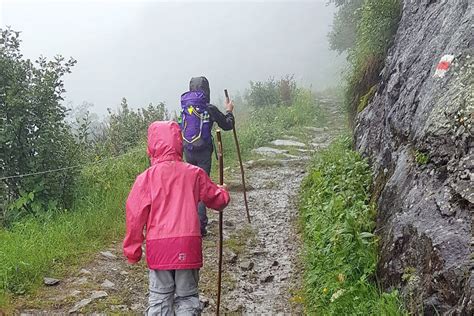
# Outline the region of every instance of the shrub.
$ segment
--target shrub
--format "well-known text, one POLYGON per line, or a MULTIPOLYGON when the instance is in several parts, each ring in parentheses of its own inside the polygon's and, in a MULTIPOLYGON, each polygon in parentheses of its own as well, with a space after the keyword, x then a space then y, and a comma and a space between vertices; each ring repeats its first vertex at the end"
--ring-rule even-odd
POLYGON ((353 0, 334 0, 339 9, 335 16, 335 22, 330 37, 332 48, 339 51, 348 51, 348 60, 351 66, 347 76, 346 105, 349 116, 349 123, 352 128, 359 109, 369 99, 365 98, 371 94, 371 90, 380 80, 380 75, 388 48, 396 31, 401 11, 401 0, 365 0, 361 1, 353 0), (345 34, 351 30, 355 30, 355 40, 352 40, 352 36, 345 34))
POLYGON ((27 214, 35 214, 44 209, 67 208, 72 204, 72 186, 75 174, 74 169, 65 169, 61 172, 41 174, 25 177, 18 176, 52 169, 67 168, 76 164, 77 160, 75 155, 77 148, 72 135, 64 120, 66 109, 59 103, 63 100, 62 96, 65 91, 62 77, 69 72, 76 62, 73 58, 66 61, 61 55, 49 61, 41 57, 34 63, 27 59, 23 59, 20 49, 19 33, 8 28, 0 31, 0 115, 2 122, 0 133, 0 177, 3 177, 0 194, 4 199, 4 205, 0 205, 0 224, 7 223, 27 214), (19 200, 13 207, 8 207, 9 202, 19 200))
POLYGON ((273 78, 271 78, 264 82, 259 81, 257 82, 250 81, 250 87, 245 98, 249 106, 256 107, 260 107, 280 105, 291 105, 297 93, 296 83, 293 76, 288 75, 277 81, 273 78))

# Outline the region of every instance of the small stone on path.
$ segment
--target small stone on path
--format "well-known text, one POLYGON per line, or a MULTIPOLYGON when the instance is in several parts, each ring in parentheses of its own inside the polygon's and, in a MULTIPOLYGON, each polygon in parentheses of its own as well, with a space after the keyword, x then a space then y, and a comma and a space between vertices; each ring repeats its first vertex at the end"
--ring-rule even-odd
POLYGON ((247 271, 253 269, 254 265, 254 263, 250 261, 244 261, 240 263, 240 268, 245 271, 247 271))
POLYGON ((108 296, 107 292, 103 291, 93 291, 92 296, 91 294, 91 298, 92 300, 106 297, 108 296))
POLYGON ((274 262, 273 260, 272 266, 274 267, 279 265, 279 262, 275 260, 274 262))
POLYGON ((271 142, 272 145, 277 146, 287 146, 302 147, 306 147, 306 143, 305 145, 304 143, 292 140, 279 140, 279 139, 271 142))
POLYGON ((46 277, 44 277, 44 284, 48 286, 53 286, 59 284, 60 280, 58 279, 46 277))
POLYGON ((78 312, 81 309, 92 302, 92 299, 90 298, 86 298, 88 299, 84 299, 75 304, 73 308, 68 311, 69 314, 78 312))
POLYGON ((260 278, 261 283, 265 283, 272 282, 274 280, 274 276, 272 275, 265 275, 260 278))
POLYGON ((321 133, 327 131, 327 128, 325 127, 321 128, 313 127, 305 127, 305 129, 315 132, 321 133))
POLYGON ((114 288, 115 286, 115 284, 109 280, 107 278, 101 285, 102 288, 114 288))
POLYGON ((233 314, 236 313, 241 314, 241 313, 243 309, 243 305, 238 303, 234 303, 236 302, 232 303, 230 304, 232 305, 228 305, 227 308, 228 312, 233 313, 233 314))
POLYGON ((224 224, 226 227, 235 227, 235 225, 232 221, 226 220, 225 219, 224 224))
POLYGON ((125 276, 125 275, 129 275, 130 274, 126 271, 122 270, 120 273, 120 275, 125 276))
POLYGON ((88 281, 87 277, 83 277, 76 279, 73 283, 73 284, 78 285, 82 285, 88 282, 88 281))
POLYGON ((137 304, 132 304, 130 308, 132 311, 136 311, 142 308, 142 305, 140 304, 135 303, 137 304))
POLYGON ((254 149, 251 151, 257 154, 268 156, 276 156, 276 155, 288 153, 288 150, 279 149, 275 148, 267 147, 261 147, 254 149))
POLYGON ((232 264, 236 263, 237 261, 238 255, 231 251, 232 250, 225 249, 224 252, 224 257, 226 262, 232 264))
POLYGON ((199 295, 201 296, 199 297, 201 304, 202 302, 202 307, 205 308, 211 305, 213 305, 215 304, 214 300, 203 295, 199 295))
POLYGON ((100 254, 108 259, 117 259, 117 256, 113 254, 109 251, 104 251, 106 252, 100 252, 100 254))
POLYGON ((252 251, 252 255, 257 256, 259 256, 267 254, 267 251, 263 250, 257 250, 253 252, 252 251))
POLYGON ((75 297, 82 293, 83 292, 78 290, 74 290, 70 292, 69 296, 71 296, 75 297))
POLYGON ((89 270, 85 269, 81 269, 79 272, 80 275, 90 275, 92 274, 89 270))
POLYGON ((116 311, 128 311, 128 306, 126 305, 111 305, 111 310, 116 311))

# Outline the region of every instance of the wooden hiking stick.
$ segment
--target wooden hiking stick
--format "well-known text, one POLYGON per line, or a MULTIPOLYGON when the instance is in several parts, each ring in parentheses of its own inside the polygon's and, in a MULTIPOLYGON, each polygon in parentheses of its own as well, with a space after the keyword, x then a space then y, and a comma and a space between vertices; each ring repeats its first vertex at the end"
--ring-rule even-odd
MULTIPOLYGON (((243 188, 244 200, 246 212, 248 223, 252 223, 251 222, 249 211, 247 198, 245 181, 245 177, 243 165, 241 155, 239 143, 235 126, 235 117, 234 119, 233 132, 235 144, 236 144, 237 153, 239 161, 241 173, 242 184, 243 188)), ((230 101, 229 95, 227 89, 224 90, 224 91, 227 102, 231 102, 230 101)))
MULTIPOLYGON (((221 210, 219 213, 219 230, 218 253, 218 275, 217 294, 217 298, 216 315, 220 315, 221 286, 222 268, 223 244, 223 213, 221 210)), ((222 185, 224 184, 224 174, 223 153, 223 149, 222 145, 221 132, 220 130, 216 130, 217 142, 218 163, 219 171, 219 184, 222 185)))

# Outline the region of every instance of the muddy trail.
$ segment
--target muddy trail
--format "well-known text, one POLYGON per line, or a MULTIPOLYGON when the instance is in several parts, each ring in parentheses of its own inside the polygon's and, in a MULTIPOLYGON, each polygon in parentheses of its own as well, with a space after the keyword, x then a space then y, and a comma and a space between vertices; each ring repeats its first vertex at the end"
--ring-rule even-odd
MULTIPOLYGON (((246 219, 239 169, 226 168, 226 181, 231 191, 231 202, 224 212, 224 257, 221 312, 236 314, 302 314, 301 281, 303 266, 300 257, 302 247, 298 229, 297 195, 312 153, 326 147, 341 131, 340 114, 335 108, 335 100, 325 99, 319 101, 327 110, 328 119, 324 126, 300 128, 298 133, 289 133, 263 147, 254 150, 255 159, 245 162, 249 204, 252 223, 248 224, 246 219)), ((18 298, 15 304, 19 313, 26 315, 61 315, 71 313, 115 313, 138 314, 146 310, 148 281, 147 270, 144 262, 133 266, 126 264, 122 257, 121 241, 116 241, 109 248, 99 252, 89 264, 70 272, 69 276, 53 286, 45 286, 35 294, 18 298)), ((218 216, 208 209, 209 220, 208 235, 203 239, 204 251, 204 266, 200 274, 200 297, 205 314, 215 314, 217 267, 218 216)))

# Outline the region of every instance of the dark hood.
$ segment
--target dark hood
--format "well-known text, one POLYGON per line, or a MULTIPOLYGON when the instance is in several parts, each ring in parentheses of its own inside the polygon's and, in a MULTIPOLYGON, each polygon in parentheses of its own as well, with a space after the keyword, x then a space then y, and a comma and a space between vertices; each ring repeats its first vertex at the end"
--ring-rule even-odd
POLYGON ((192 91, 199 91, 197 90, 203 91, 206 96, 206 99, 209 104, 210 102, 210 90, 209 83, 206 77, 202 76, 200 77, 195 77, 191 78, 189 86, 189 90, 192 91))

